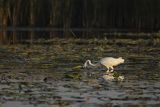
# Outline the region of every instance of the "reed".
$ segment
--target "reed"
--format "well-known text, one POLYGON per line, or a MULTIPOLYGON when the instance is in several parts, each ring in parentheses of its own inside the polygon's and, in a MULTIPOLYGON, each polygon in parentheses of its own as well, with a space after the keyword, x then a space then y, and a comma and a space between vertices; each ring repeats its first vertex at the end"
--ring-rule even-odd
MULTIPOLYGON (((55 36, 64 37, 90 37, 94 37, 93 33, 96 33, 90 29, 92 28, 97 29, 114 29, 114 31, 120 29, 126 29, 126 31, 145 32, 157 32, 160 27, 160 13, 159 15, 160 7, 160 0, 134 0, 130 1, 126 0, 44 0, 0 0, 0 24, 1 28, 0 35, 0 42, 3 43, 9 41, 9 40, 14 43, 18 42, 20 39, 30 39, 32 44, 32 41, 38 38, 41 33, 33 31, 27 31, 25 34, 21 33, 17 33, 16 27, 41 27, 46 28, 44 27, 55 28, 62 28, 64 32, 55 32, 51 31, 47 32, 45 30, 44 35, 48 38, 54 38, 55 36), (70 28, 82 28, 86 31, 77 32, 73 32, 70 28), (8 27, 12 27, 14 30, 10 33, 6 32, 8 27), (23 36, 27 34, 29 36, 23 36)), ((107 32, 106 30, 102 32, 107 32)))

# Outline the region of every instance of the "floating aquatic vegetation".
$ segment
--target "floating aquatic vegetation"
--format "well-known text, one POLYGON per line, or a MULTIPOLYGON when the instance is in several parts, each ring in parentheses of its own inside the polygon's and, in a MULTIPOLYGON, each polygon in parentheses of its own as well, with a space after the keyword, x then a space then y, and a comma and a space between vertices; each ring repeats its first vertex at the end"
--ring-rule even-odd
POLYGON ((83 67, 80 65, 76 66, 71 69, 75 71, 80 71, 83 67))
POLYGON ((69 73, 71 74, 65 74, 64 78, 69 79, 76 79, 80 80, 82 77, 83 76, 79 73, 71 73, 73 74, 69 73))

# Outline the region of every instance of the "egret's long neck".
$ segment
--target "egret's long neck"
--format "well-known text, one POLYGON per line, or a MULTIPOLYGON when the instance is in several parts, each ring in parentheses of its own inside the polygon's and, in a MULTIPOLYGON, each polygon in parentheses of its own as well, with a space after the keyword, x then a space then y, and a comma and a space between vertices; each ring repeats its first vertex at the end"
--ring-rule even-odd
POLYGON ((92 61, 88 60, 85 62, 83 67, 86 68, 88 66, 97 66, 97 64, 94 64, 90 62, 92 61))
POLYGON ((97 65, 90 62, 92 61, 88 60, 87 60, 89 65, 94 66, 95 66, 97 65))

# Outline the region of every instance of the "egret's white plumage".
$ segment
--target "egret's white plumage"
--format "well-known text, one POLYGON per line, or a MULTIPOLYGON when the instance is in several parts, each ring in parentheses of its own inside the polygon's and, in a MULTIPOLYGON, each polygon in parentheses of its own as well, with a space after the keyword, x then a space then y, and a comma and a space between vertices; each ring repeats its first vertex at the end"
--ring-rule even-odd
POLYGON ((104 57, 106 58, 102 58, 98 63, 94 64, 92 64, 90 60, 87 60, 85 63, 83 67, 86 68, 88 66, 96 66, 103 65, 103 66, 107 67, 108 70, 111 69, 113 70, 113 67, 118 65, 122 63, 124 63, 124 59, 121 57, 117 58, 109 57, 104 57))
POLYGON ((113 67, 118 65, 122 63, 124 63, 124 59, 121 57, 117 58, 109 57, 105 57, 107 58, 102 58, 100 61, 100 63, 109 69, 111 68, 113 71, 113 67))

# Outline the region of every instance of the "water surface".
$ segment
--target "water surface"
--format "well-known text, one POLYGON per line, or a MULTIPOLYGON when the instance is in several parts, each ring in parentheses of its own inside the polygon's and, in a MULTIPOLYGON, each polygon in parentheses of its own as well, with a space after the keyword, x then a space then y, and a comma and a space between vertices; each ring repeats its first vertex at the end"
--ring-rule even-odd
POLYGON ((99 39, 88 40, 78 39, 74 40, 70 39, 69 40, 57 39, 59 40, 54 40, 52 44, 48 45, 44 45, 39 44, 30 46, 26 45, 9 45, 11 46, 2 45, 0 48, 0 75, 1 79, 0 86, 0 106, 3 107, 36 107, 104 107, 160 107, 160 54, 159 43, 155 43, 149 40, 132 40, 126 39, 112 40, 97 40, 99 39), (106 81, 101 77, 106 74, 106 68, 90 68, 86 69, 80 68, 74 68, 74 67, 82 65, 87 59, 91 59, 93 62, 97 62, 100 58, 108 56, 117 57, 121 56, 125 59, 125 63, 120 65, 115 68, 114 72, 117 72, 125 77, 124 81, 106 81))

